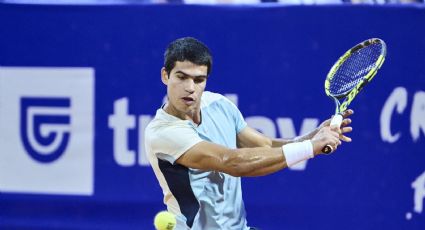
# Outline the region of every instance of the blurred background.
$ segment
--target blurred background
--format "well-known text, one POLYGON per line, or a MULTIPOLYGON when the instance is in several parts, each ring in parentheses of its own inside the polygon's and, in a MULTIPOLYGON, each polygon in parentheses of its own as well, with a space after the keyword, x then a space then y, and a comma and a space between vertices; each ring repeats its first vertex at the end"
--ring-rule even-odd
POLYGON ((145 156, 144 144, 144 129, 162 103, 166 91, 160 80, 160 72, 163 62, 163 53, 168 43, 180 37, 192 36, 210 46, 214 59, 213 70, 206 89, 224 94, 238 106, 249 125, 272 137, 292 138, 312 130, 334 113, 334 103, 325 95, 323 87, 326 74, 338 57, 351 47, 369 38, 377 37, 386 41, 388 52, 385 63, 375 78, 356 98, 350 107, 354 109, 352 143, 343 144, 336 154, 316 158, 268 176, 242 179, 248 224, 265 230, 350 229, 425 229, 425 166, 425 8, 423 1, 405 0, 341 0, 114 0, 65 0, 1 0, 0 5, 0 229, 153 229, 153 216, 164 208, 162 192, 145 156))

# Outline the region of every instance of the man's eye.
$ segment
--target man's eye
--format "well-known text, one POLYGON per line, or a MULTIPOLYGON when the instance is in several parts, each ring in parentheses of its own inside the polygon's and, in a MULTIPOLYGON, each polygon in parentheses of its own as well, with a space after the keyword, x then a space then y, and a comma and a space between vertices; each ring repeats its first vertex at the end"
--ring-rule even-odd
POLYGON ((197 84, 204 82, 205 79, 201 78, 203 79, 195 79, 195 83, 199 83, 197 84))

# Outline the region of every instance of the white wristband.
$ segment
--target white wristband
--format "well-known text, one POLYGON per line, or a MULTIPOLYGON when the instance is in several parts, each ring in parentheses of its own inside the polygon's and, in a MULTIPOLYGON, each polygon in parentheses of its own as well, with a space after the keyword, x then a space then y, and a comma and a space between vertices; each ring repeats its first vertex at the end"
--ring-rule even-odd
POLYGON ((286 160, 286 164, 290 167, 300 162, 314 157, 313 148, 313 146, 310 140, 304 140, 306 141, 287 144, 282 146, 283 152, 284 155, 286 160))

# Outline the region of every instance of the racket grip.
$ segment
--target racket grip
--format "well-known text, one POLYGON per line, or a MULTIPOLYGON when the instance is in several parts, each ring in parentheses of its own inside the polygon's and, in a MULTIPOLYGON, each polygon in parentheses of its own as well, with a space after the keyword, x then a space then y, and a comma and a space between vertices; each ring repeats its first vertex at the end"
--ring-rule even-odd
MULTIPOLYGON (((333 126, 340 127, 343 119, 342 115, 338 113, 333 117, 331 121, 330 126, 333 126)), ((334 150, 332 146, 328 144, 329 145, 324 146, 322 150, 323 153, 325 154, 329 154, 333 152, 334 150)))
POLYGON ((342 115, 338 113, 339 114, 337 114, 333 117, 331 121, 330 126, 333 126, 340 127, 343 120, 343 119, 342 115))

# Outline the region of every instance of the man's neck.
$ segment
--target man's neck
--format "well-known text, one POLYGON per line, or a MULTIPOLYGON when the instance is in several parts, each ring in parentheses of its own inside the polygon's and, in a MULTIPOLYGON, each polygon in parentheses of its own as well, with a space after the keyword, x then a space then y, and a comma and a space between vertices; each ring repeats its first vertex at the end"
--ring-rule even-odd
POLYGON ((178 111, 172 106, 168 103, 163 107, 164 111, 171 115, 172 115, 183 120, 190 120, 194 123, 198 125, 200 125, 200 124, 202 120, 201 111, 200 107, 199 107, 194 110, 192 110, 187 113, 182 113, 178 111))

